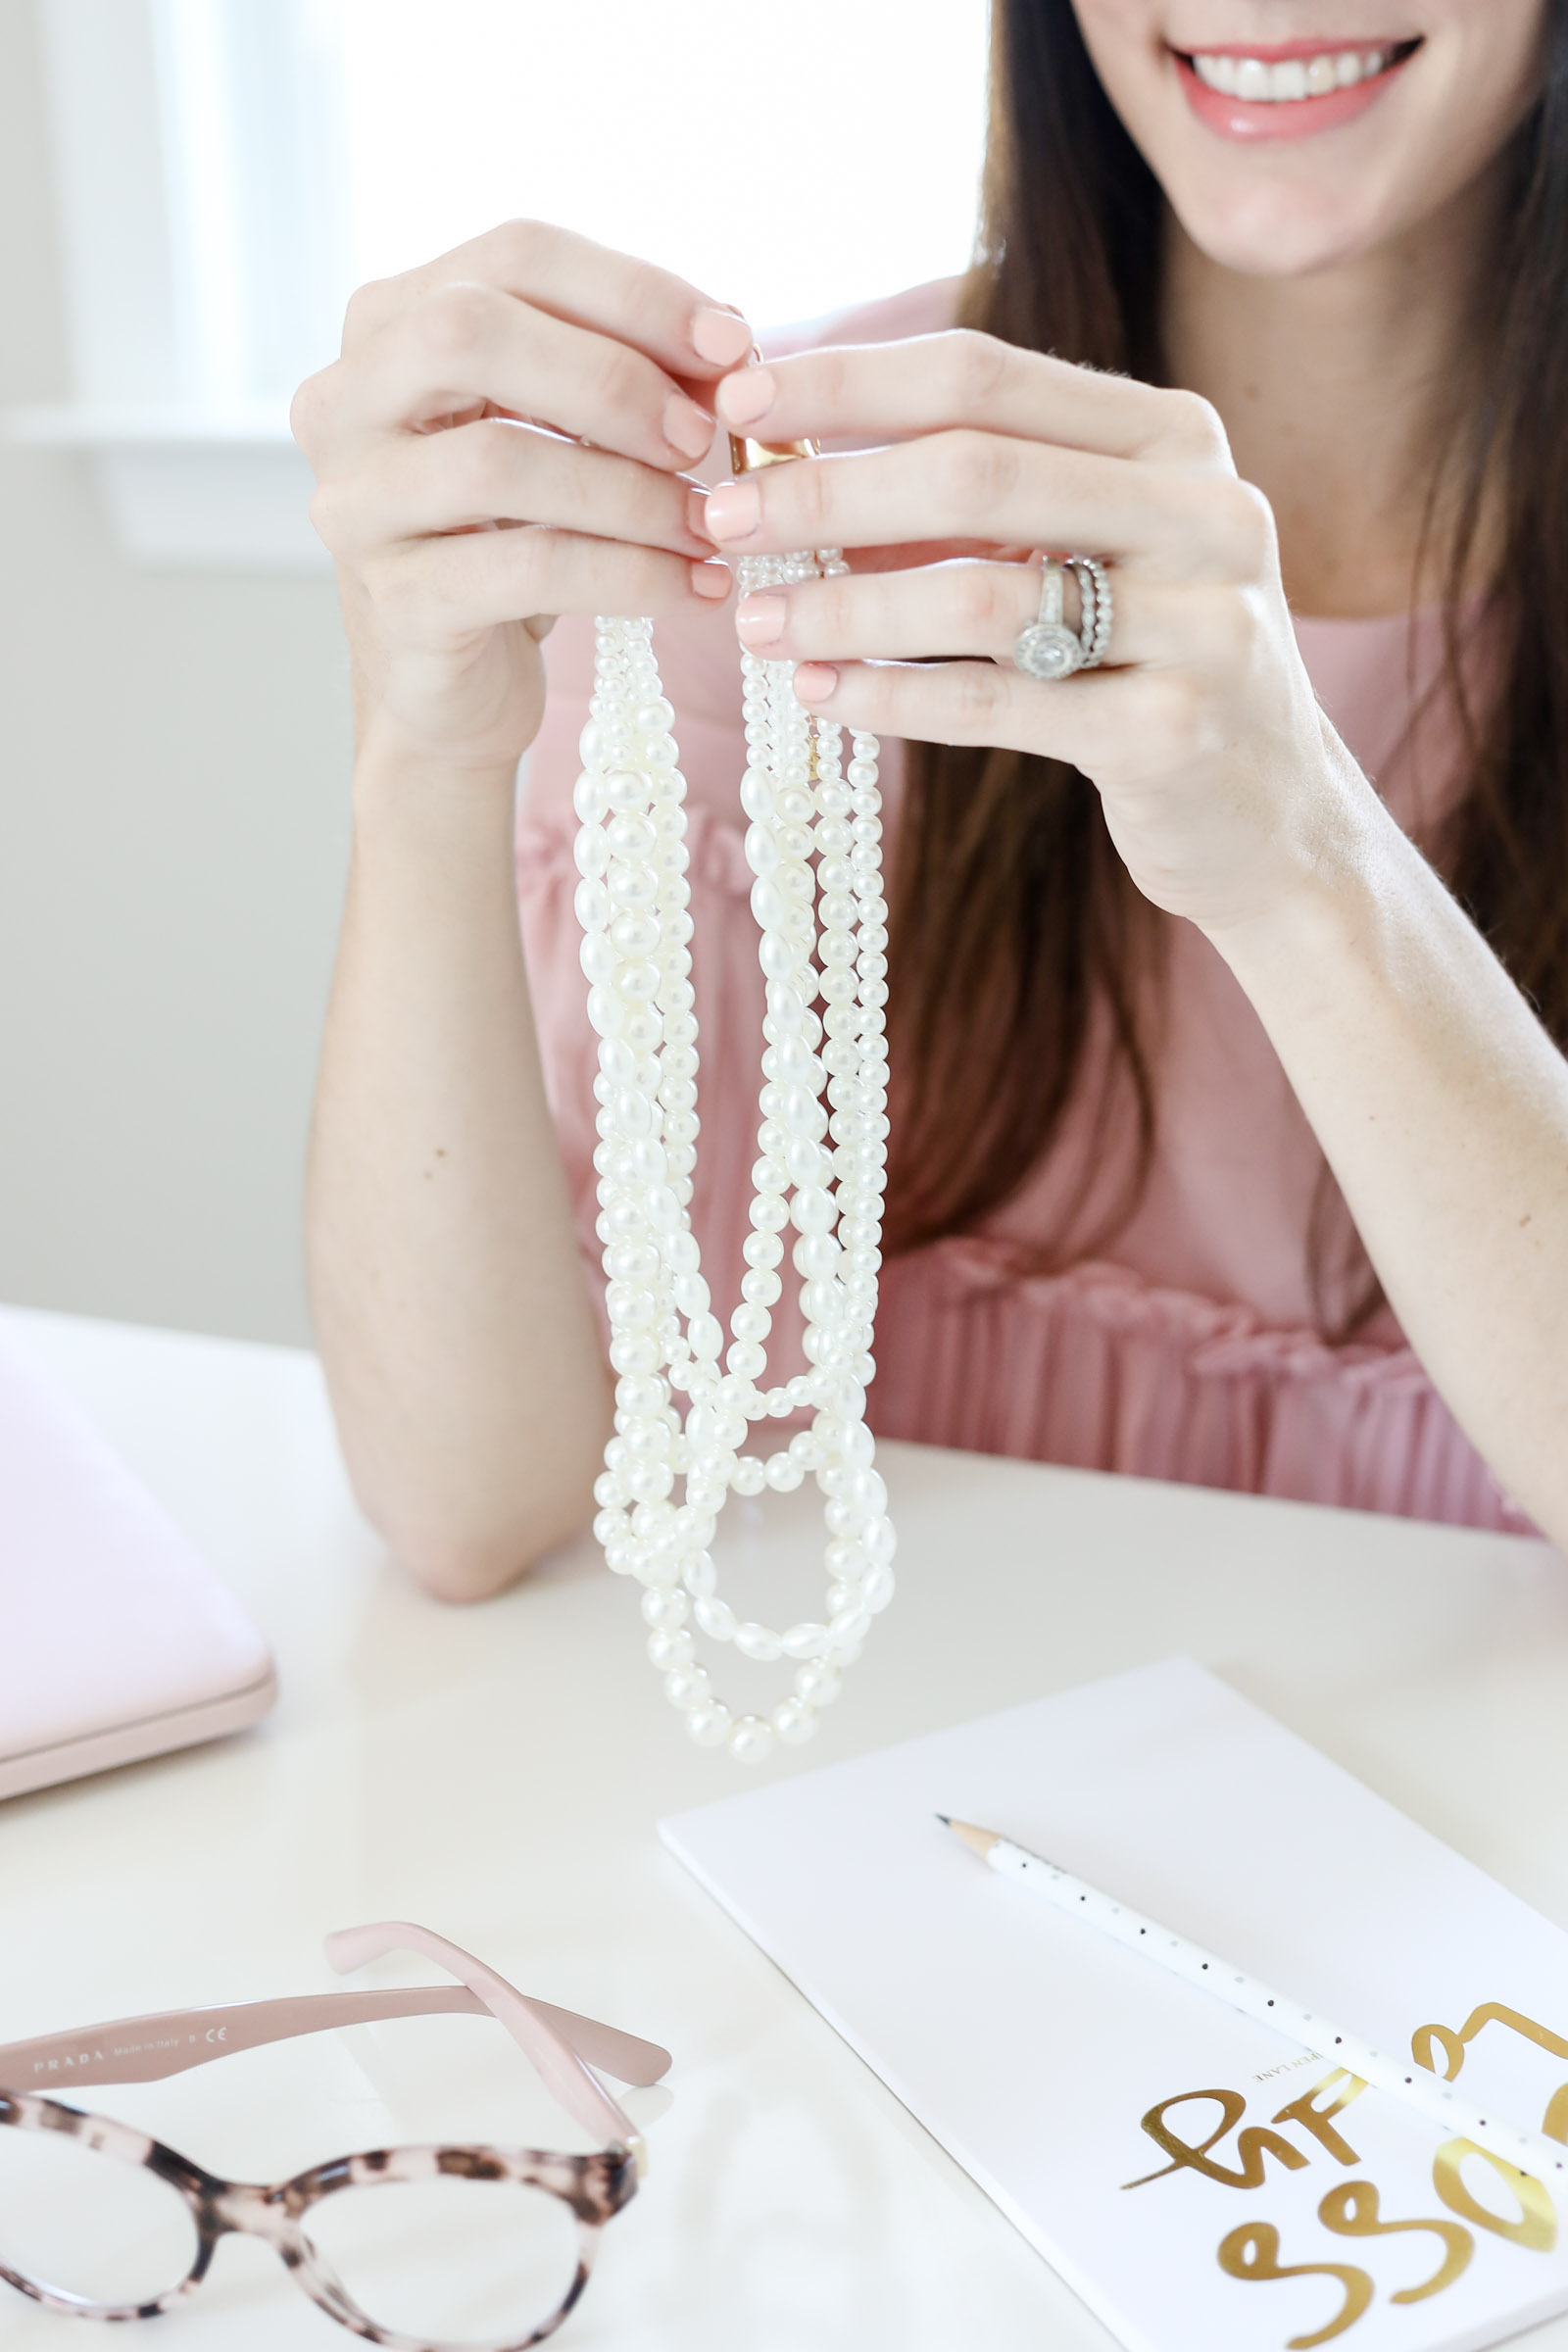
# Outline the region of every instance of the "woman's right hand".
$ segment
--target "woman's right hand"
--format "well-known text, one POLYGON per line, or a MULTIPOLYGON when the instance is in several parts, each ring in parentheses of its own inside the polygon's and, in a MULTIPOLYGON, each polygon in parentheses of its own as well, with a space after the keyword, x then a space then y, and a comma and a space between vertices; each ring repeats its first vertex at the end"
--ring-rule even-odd
POLYGON ((422 268, 361 288, 348 306, 341 357, 299 388, 290 422, 318 479, 311 516, 336 563, 350 645, 360 755, 461 774, 511 768, 538 731, 545 698, 540 641, 560 612, 666 613, 722 600, 730 580, 702 525, 703 494, 684 471, 708 454, 714 421, 698 400, 752 345, 746 323, 674 275, 546 224, 509 222, 422 268))

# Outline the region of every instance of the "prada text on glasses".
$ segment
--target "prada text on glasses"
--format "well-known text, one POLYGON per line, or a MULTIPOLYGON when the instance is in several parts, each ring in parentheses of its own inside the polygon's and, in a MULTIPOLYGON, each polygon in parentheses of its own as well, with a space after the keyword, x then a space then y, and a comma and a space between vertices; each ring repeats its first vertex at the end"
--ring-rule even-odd
POLYGON ((662 2047, 529 1997, 442 1936, 406 1922, 345 1929, 324 1940, 328 1961, 342 1973, 400 1948, 433 1959, 459 1981, 448 1986, 344 1991, 137 2018, 0 2046, 0 2279, 52 2310, 76 2317, 121 2322, 158 2316, 201 2284, 220 2239, 230 2231, 265 2238, 317 2306, 366 2340, 403 2352, 520 2352, 555 2332, 584 2292, 602 2228, 634 2196, 645 2160, 641 2136, 600 2076, 642 2086, 659 2081, 672 2062, 662 2047), (271 2184, 225 2180, 136 2129, 81 2110, 74 2095, 88 2085, 156 2081, 233 2052, 331 2028, 445 2013, 490 2014, 509 2032, 564 2112, 601 2145, 586 2155, 483 2144, 403 2146, 339 2156, 271 2184))

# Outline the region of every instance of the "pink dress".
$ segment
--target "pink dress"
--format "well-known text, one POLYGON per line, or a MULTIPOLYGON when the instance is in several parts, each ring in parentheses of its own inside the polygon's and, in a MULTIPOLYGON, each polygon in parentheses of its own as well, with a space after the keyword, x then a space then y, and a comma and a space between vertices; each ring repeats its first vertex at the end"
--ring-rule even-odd
MULTIPOLYGON (((1223 961, 1194 926, 1172 919, 1157 1059, 1157 1156, 1134 1217, 1100 1256, 1041 1278, 1014 1278, 1015 1244, 1052 1237, 1073 1160, 1072 1125, 1019 1197, 982 1230, 890 1262, 884 1270, 868 1415, 878 1435, 1501 1530, 1530 1527, 1458 1428, 1385 1306, 1349 1345, 1330 1345, 1315 1326, 1305 1242, 1323 1155, 1256 1015, 1223 961)), ((656 632, 688 788, 693 974, 700 1027, 699 1138, 693 1215, 716 1310, 724 1320, 738 1298, 758 1116, 762 994, 737 789, 745 760, 732 607, 656 632)), ((587 1020, 573 907, 576 747, 592 683, 592 627, 566 620, 547 640, 551 697, 518 812, 518 875, 524 941, 549 1087, 592 1281, 601 1290, 594 1184, 596 1040, 587 1020)), ((1438 698, 1422 703, 1443 660, 1436 615, 1298 620, 1298 642, 1323 707, 1399 822, 1420 838, 1459 787, 1455 734, 1438 698)), ((832 322, 832 340, 878 340, 945 324, 952 289, 938 286, 832 322)), ((788 1293, 774 1313, 769 1379, 801 1369, 798 1321, 788 1293)), ((896 855, 903 747, 883 747, 888 861, 896 855)))

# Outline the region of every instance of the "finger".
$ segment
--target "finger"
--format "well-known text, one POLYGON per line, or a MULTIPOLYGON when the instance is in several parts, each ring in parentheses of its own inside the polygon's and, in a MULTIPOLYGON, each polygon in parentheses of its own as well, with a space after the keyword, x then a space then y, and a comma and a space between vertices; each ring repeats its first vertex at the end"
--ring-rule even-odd
POLYGON ((910 740, 1028 751, 1061 759, 1091 773, 1103 747, 1129 726, 1129 690, 1143 684, 1140 673, 1079 675, 1057 683, 1039 682, 994 662, 956 662, 929 665, 887 663, 835 665, 804 664, 795 672, 795 693, 812 712, 858 730, 910 740))
POLYGON ((442 286, 388 322, 378 335, 302 388, 295 405, 295 431, 318 471, 329 470, 377 435, 419 428, 452 417, 498 408, 664 468, 695 464, 710 448, 714 424, 661 367, 636 350, 554 318, 492 288, 472 281, 442 286))
MULTIPOLYGON (((970 656, 1008 661, 1018 634, 1040 617, 1043 573, 1034 564, 956 561, 913 569, 825 579, 753 592, 740 600, 734 620, 746 649, 773 661, 927 660, 970 656)), ((1113 622, 1105 663, 1119 665, 1174 659, 1209 625, 1209 600, 1217 593, 1112 573, 1109 578, 1113 622)), ((1076 577, 1068 571, 1063 578, 1065 625, 1076 631, 1081 627, 1081 602, 1076 577)))
POLYGON ((1232 477, 1217 478, 962 428, 870 452, 778 465, 716 488, 707 501, 707 528, 718 546, 737 555, 827 546, 854 548, 914 540, 975 540, 1090 552, 1143 563, 1170 576, 1249 577, 1272 560, 1272 517, 1260 494, 1232 477))
POLYGON ((902 437, 968 426, 1112 456, 1171 465, 1229 469, 1229 449, 1222 422, 1211 405, 1197 394, 1099 372, 979 333, 959 330, 889 344, 829 348, 747 368, 725 378, 714 398, 722 422, 764 440, 902 437))
POLYGON ((343 339, 346 354, 437 289, 455 282, 482 284, 572 322, 629 342, 674 373, 707 382, 737 363, 752 346, 752 332, 740 316, 675 274, 548 223, 521 220, 505 222, 422 267, 361 288, 350 301, 343 339))
POLYGON ((493 520, 541 523, 599 537, 629 541, 695 558, 711 557, 713 547, 700 527, 706 492, 690 480, 517 423, 493 416, 431 435, 407 435, 385 442, 359 467, 322 483, 312 502, 312 521, 333 554, 346 557, 379 543, 461 530, 493 520))
POLYGON ((429 643, 458 642, 476 631, 547 613, 687 613, 715 605, 728 589, 728 572, 720 564, 701 564, 668 553, 544 527, 526 526, 406 542, 381 551, 365 568, 366 587, 394 627, 429 643))

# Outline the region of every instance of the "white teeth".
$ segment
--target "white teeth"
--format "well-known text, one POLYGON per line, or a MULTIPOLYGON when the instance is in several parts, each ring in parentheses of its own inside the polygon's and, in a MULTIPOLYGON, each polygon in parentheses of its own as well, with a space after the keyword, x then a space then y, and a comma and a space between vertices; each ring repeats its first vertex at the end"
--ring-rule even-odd
POLYGON ((1317 54, 1309 60, 1295 59, 1271 65, 1262 60, 1224 54, 1193 53, 1192 64, 1199 78, 1209 88, 1253 103, 1281 103, 1325 95, 1337 88, 1347 88, 1385 72, 1395 52, 1385 49, 1317 54))

